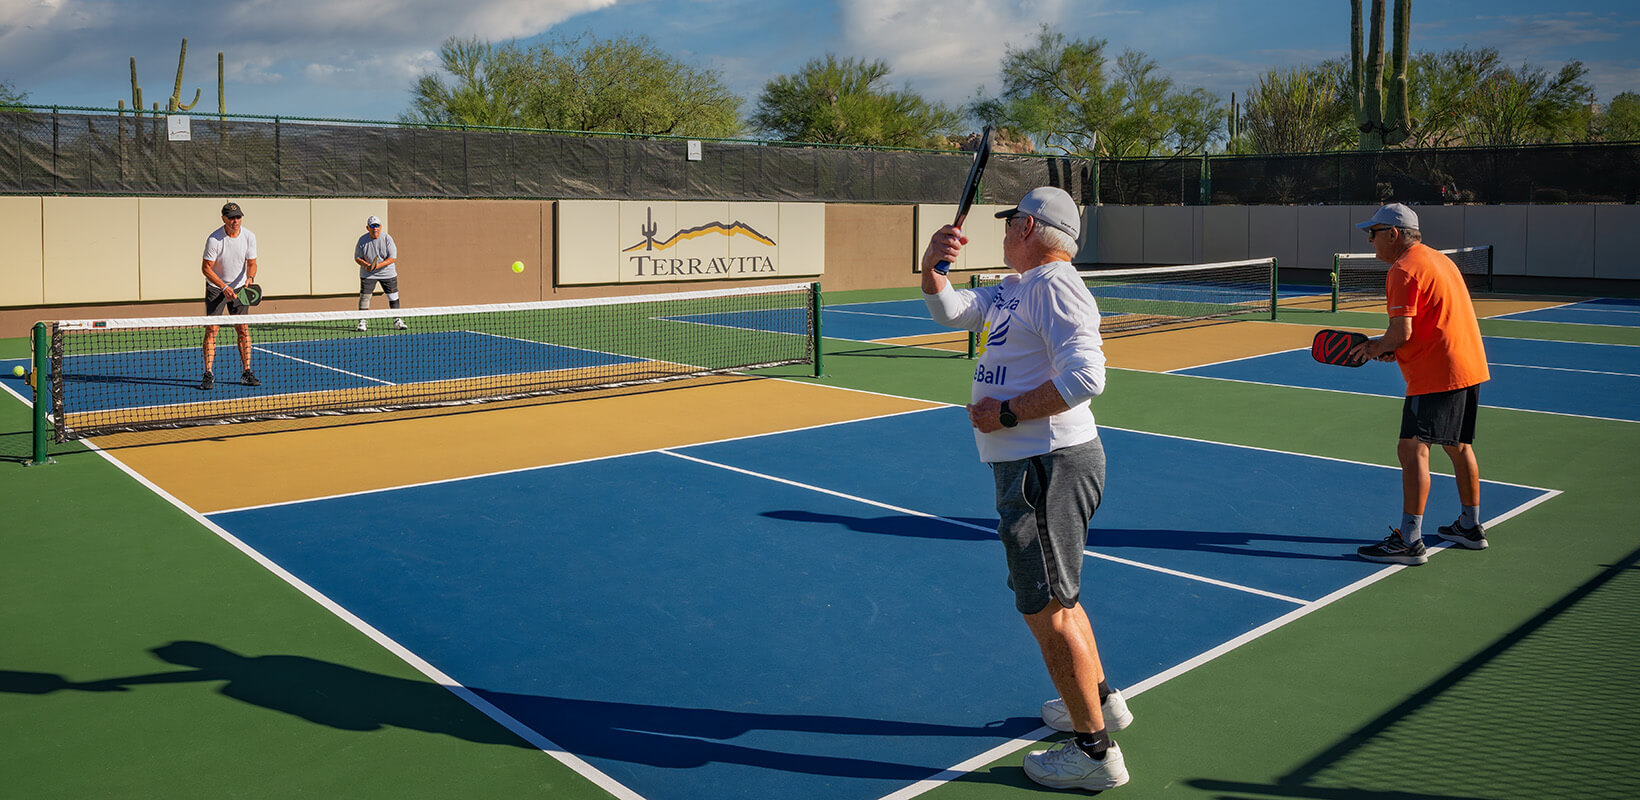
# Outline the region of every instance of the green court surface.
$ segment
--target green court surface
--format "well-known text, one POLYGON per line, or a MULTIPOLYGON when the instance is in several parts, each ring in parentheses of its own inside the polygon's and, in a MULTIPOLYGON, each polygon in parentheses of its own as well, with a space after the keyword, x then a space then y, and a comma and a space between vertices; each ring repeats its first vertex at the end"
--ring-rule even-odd
MULTIPOLYGON (((55 464, 29 467, 29 411, 8 395, 0 398, 0 588, 0 753, 0 796, 23 798, 153 797, 602 798, 610 795, 500 727, 100 456, 77 445, 53 446, 55 464), (230 681, 212 667, 225 651, 245 658, 230 681), (343 696, 351 715, 333 713, 343 696)), ((1640 735, 1640 529, 1636 521, 1640 424, 1486 408, 1477 445, 1483 478, 1562 490, 1563 494, 1497 527, 1486 552, 1446 551, 1425 566, 1401 571, 1131 698, 1137 722, 1119 736, 1133 780, 1109 798, 1312 798, 1319 800, 1640 797, 1640 764, 1630 751, 1640 735)), ((1393 466, 1398 400, 1114 369, 1095 409, 1100 424, 1393 466)), ((950 403, 965 402, 973 363, 948 352, 827 339, 824 383, 950 403)), ((1018 769, 1023 749, 922 793, 936 799, 1042 796, 1018 769)), ((1640 345, 1640 330, 1500 321, 1482 322, 1486 334, 1640 345)), ((1376 327, 1382 315, 1282 311, 1280 322, 1376 327)), ((1359 529, 1362 542, 1382 536, 1399 497, 1386 482, 1383 519, 1338 521, 1359 529)), ((910 297, 915 290, 828 294, 827 303, 910 297)), ((250 465, 221 482, 269 480, 250 465)), ((24 340, 4 340, 0 358, 26 355, 24 340)), ((796 365, 768 372, 810 381, 796 365)), ((1292 508, 1294 515, 1328 515, 1324 508, 1292 508)), ((1179 491, 1189 491, 1188 465, 1181 465, 1179 491)))

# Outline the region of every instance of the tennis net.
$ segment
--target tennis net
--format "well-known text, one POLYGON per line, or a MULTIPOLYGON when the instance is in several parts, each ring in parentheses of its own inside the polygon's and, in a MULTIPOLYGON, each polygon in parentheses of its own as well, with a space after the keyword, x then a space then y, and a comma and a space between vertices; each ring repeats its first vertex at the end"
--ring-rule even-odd
MULTIPOLYGON (((1332 277, 1333 298, 1332 311, 1338 311, 1342 305, 1384 300, 1387 276, 1390 265, 1380 260, 1373 254, 1339 254, 1334 254, 1332 277)), ((1457 265, 1471 293, 1492 291, 1493 249, 1489 244, 1464 248, 1439 250, 1457 265)))
MULTIPOLYGON (((1101 331, 1105 334, 1136 330, 1168 324, 1223 318, 1275 318, 1278 267, 1275 257, 1249 260, 1176 266, 1091 271, 1080 273, 1084 283, 1096 299, 1101 315, 1101 331)), ((969 285, 974 288, 995 285, 1012 273, 973 275, 969 285)), ((971 351, 977 344, 977 334, 970 334, 971 351)))
POLYGON ((481 306, 257 315, 59 321, 37 325, 37 372, 49 380, 50 433, 58 442, 102 434, 198 425, 479 403, 664 381, 778 365, 814 363, 818 371, 819 285, 805 283, 637 296, 481 306), (203 389, 203 339, 208 326, 217 326, 214 387, 203 389), (242 380, 236 326, 249 331, 255 386, 242 380))

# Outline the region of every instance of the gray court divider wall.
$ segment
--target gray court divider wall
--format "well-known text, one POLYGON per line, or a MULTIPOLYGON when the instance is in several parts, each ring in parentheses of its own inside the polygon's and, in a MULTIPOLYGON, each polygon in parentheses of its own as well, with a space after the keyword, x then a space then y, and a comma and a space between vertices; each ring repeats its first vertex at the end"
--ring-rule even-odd
MULTIPOLYGON (((1162 265, 1224 261, 1275 256, 1283 268, 1330 269, 1333 252, 1369 253, 1372 247, 1355 223, 1370 218, 1378 206, 1359 205, 1293 206, 1135 206, 1103 205, 1086 210, 1088 235, 1079 263, 1123 265, 1162 265)), ((1640 205, 1425 205, 1415 207, 1426 243, 1444 249, 1488 244, 1494 247, 1494 273, 1499 275, 1565 278, 1640 279, 1640 205)))

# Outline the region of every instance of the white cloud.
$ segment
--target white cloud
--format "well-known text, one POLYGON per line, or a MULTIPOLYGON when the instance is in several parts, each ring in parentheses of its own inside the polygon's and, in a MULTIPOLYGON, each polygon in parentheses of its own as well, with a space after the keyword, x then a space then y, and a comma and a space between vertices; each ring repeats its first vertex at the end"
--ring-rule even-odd
POLYGON ((226 4, 204 0, 164 0, 142 3, 107 0, 0 0, 0 74, 22 86, 54 82, 69 74, 97 83, 96 96, 129 94, 128 57, 136 57, 145 95, 162 95, 172 86, 180 37, 189 36, 189 61, 184 83, 215 82, 215 52, 225 52, 225 71, 230 82, 261 85, 289 82, 329 86, 368 80, 398 89, 436 63, 435 48, 450 36, 473 36, 494 41, 534 36, 573 16, 613 5, 617 0, 244 0, 226 4))
MULTIPOLYGON (((1012 0, 1008 2, 977 0, 840 0, 842 35, 851 56, 885 59, 893 69, 889 79, 897 86, 909 82, 927 98, 956 106, 968 102, 982 83, 992 92, 999 88, 998 70, 1007 46, 1028 46, 1043 23, 1053 27, 1062 21, 1069 3, 1064 0, 1012 0)), ((1084 18, 1098 12, 1101 2, 1075 2, 1076 15, 1084 18)))

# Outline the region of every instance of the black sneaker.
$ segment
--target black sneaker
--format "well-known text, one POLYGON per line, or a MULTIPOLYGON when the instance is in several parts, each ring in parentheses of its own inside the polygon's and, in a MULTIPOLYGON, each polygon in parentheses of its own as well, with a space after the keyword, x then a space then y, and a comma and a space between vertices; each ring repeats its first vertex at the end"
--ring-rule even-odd
POLYGON ((203 374, 199 387, 202 390, 210 390, 214 388, 214 375, 212 371, 207 370, 203 374))
POLYGON ((1484 534, 1484 525, 1478 524, 1471 528, 1466 528, 1457 520, 1450 526, 1440 526, 1437 531, 1440 536, 1466 549, 1478 550, 1488 548, 1488 541, 1484 534))
POLYGON ((1391 528, 1391 534, 1379 543, 1358 548, 1357 553, 1363 559, 1376 562, 1410 565, 1420 565, 1427 562, 1426 547, 1421 540, 1409 544, 1401 538, 1399 530, 1391 528))
POLYGON ((259 386, 260 382, 250 369, 246 368, 242 374, 242 381, 244 385, 251 386, 259 386))

